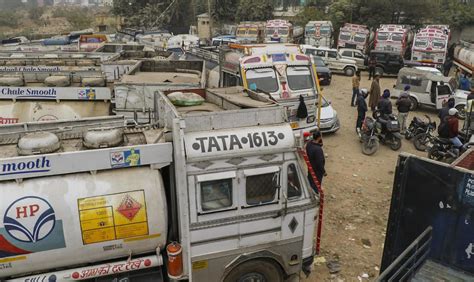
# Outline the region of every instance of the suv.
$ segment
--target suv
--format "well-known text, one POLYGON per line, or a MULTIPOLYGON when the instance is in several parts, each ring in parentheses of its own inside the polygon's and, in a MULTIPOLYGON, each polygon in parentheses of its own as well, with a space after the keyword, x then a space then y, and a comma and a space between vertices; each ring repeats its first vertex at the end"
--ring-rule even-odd
POLYGON ((364 53, 360 50, 345 48, 340 48, 338 52, 342 57, 342 58, 354 60, 356 61, 356 64, 359 69, 364 70, 368 68, 365 64, 367 57, 364 53))
POLYGON ((337 49, 333 49, 321 47, 314 47, 310 45, 301 45, 302 51, 307 55, 316 56, 321 57, 330 69, 337 72, 342 72, 348 76, 353 76, 357 69, 356 61, 354 60, 342 58, 337 49))
MULTIPOLYGON (((403 58, 399 52, 381 51, 372 50, 369 56, 376 56, 376 64, 375 73, 380 75, 387 74, 398 74, 399 70, 404 67, 404 62, 403 58)), ((368 58, 366 61, 366 66, 368 63, 368 58)))

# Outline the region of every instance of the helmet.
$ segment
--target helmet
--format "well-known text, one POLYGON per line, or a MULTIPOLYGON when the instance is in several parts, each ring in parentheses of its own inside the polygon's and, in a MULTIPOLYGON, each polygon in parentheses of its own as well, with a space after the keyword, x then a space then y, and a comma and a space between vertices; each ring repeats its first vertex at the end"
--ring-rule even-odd
POLYGON ((409 85, 405 85, 404 90, 405 91, 407 91, 411 89, 411 86, 409 85))
POLYGON ((450 116, 454 116, 458 114, 458 110, 456 108, 453 108, 449 109, 448 113, 450 116))

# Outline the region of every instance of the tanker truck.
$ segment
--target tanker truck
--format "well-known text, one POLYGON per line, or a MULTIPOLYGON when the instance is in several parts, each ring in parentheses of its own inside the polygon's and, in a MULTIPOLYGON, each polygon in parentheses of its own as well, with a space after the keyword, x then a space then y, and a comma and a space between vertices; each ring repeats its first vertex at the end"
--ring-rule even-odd
POLYGON ((0 125, 33 121, 43 121, 80 118, 106 115, 110 114, 112 96, 110 88, 106 84, 106 79, 99 70, 88 70, 88 67, 55 66, 15 66, 0 68, 0 125), (23 70, 18 72, 13 70, 23 70))
POLYGON ((294 134, 285 117, 285 110, 270 100, 251 98, 255 95, 238 87, 219 89, 185 89, 177 93, 163 90, 155 92, 156 110, 154 122, 147 125, 131 124, 121 116, 99 117, 77 120, 19 124, 0 127, 0 198, 0 281, 163 281, 167 275, 170 279, 196 281, 242 281, 246 279, 265 281, 280 281, 298 275, 302 269, 311 265, 315 251, 315 221, 319 218, 321 189, 318 195, 311 189, 303 167, 305 155, 301 158, 294 134), (202 103, 186 107, 172 105, 170 96, 177 95, 200 95, 202 103))
POLYGON ((460 44, 455 47, 454 52, 454 64, 458 67, 464 71, 470 73, 472 76, 474 69, 474 44, 469 42, 461 41, 460 44))

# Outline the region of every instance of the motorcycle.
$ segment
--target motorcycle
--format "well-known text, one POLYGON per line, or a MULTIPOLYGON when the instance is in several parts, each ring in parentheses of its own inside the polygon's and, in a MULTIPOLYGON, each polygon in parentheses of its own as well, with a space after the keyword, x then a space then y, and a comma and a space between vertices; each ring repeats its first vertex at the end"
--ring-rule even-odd
POLYGON ((428 158, 431 159, 444 162, 449 163, 453 162, 458 156, 459 158, 460 153, 459 149, 455 148, 450 140, 446 138, 436 137, 433 138, 433 143, 432 147, 428 149, 428 158))
POLYGON ((413 141, 414 143, 415 148, 419 151, 425 151, 431 147, 433 143, 434 137, 435 136, 431 133, 437 128, 436 122, 431 122, 430 118, 427 115, 428 121, 423 128, 421 127, 418 128, 418 132, 415 136, 413 141))
POLYGON ((402 144, 401 141, 402 137, 399 132, 400 128, 397 117, 393 115, 388 115, 386 119, 382 119, 379 111, 375 111, 373 117, 366 117, 363 124, 360 137, 362 142, 362 152, 366 155, 371 155, 375 153, 378 149, 380 143, 389 145, 391 149, 395 151, 400 149, 402 144))
POLYGON ((431 122, 431 118, 430 120, 429 116, 425 115, 425 116, 428 120, 428 122, 426 122, 420 118, 418 117, 414 117, 410 123, 410 124, 406 130, 405 135, 405 139, 409 140, 416 136, 417 135, 426 131, 426 129, 429 125, 431 122))

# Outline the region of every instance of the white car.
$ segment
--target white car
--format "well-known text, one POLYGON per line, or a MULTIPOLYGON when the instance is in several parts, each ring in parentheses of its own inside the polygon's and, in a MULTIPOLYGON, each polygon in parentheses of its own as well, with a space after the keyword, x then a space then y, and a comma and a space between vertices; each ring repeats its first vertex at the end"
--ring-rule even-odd
POLYGON ((367 57, 364 53, 360 50, 345 48, 340 48, 338 52, 342 57, 342 58, 354 60, 356 61, 356 64, 359 69, 364 70, 368 68, 365 64, 367 57))
POLYGON ((342 58, 337 49, 333 49, 322 47, 316 47, 309 45, 301 45, 301 49, 306 55, 315 56, 321 57, 329 68, 330 69, 335 72, 342 72, 348 76, 353 76, 358 69, 357 65, 355 60, 348 59, 342 58))
POLYGON ((432 74, 437 75, 443 76, 443 75, 439 69, 433 67, 419 66, 415 66, 414 68, 419 70, 426 71, 432 74))
MULTIPOLYGON (((322 97, 321 113, 320 120, 320 126, 319 128, 321 132, 326 133, 332 133, 337 131, 340 127, 340 123, 336 110, 332 107, 331 102, 322 97)), ((318 106, 317 103, 316 106, 318 106)))

